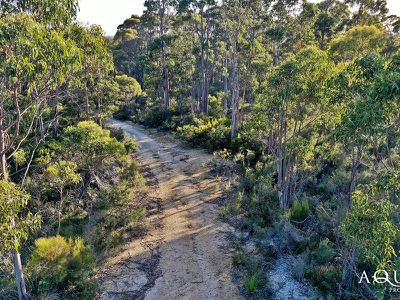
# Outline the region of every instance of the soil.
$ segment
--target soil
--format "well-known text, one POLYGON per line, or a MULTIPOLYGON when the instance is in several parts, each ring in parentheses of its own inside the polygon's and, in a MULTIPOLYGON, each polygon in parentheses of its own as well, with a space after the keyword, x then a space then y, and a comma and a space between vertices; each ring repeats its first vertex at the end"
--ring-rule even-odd
POLYGON ((234 300, 243 298, 232 277, 232 257, 234 250, 234 228, 221 220, 218 211, 218 202, 224 195, 220 180, 211 175, 209 163, 214 157, 201 150, 187 149, 164 135, 155 136, 143 128, 128 122, 110 120, 111 125, 121 128, 127 133, 134 136, 141 147, 138 154, 138 160, 149 185, 149 197, 156 203, 155 210, 150 212, 147 217, 148 233, 143 237, 136 239, 127 245, 116 255, 109 258, 99 272, 100 291, 98 299, 152 299, 156 300, 195 299, 221 299, 234 300))

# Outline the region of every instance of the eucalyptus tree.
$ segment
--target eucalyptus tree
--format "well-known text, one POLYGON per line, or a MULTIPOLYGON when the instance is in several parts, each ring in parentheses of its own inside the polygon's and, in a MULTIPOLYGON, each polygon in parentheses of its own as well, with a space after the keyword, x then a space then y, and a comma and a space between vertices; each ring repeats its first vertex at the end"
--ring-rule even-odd
POLYGON ((397 151, 399 129, 398 125, 399 115, 398 99, 400 99, 400 94, 398 86, 400 79, 395 58, 386 68, 386 61, 377 55, 369 54, 355 62, 345 73, 340 75, 342 84, 338 87, 342 88, 341 97, 346 102, 336 129, 336 135, 350 147, 352 162, 349 195, 349 207, 352 207, 352 195, 356 188, 356 180, 360 165, 366 166, 377 179, 386 174, 393 174, 398 167, 396 161, 393 157, 397 151))
POLYGON ((143 27, 141 17, 133 14, 131 17, 125 20, 122 24, 118 26, 118 29, 114 37, 112 50, 113 50, 114 63, 116 70, 134 78, 138 80, 142 87, 144 83, 144 67, 141 63, 140 58, 142 54, 145 50, 148 37, 146 35, 144 25, 143 27))
POLYGON ((265 91, 258 101, 258 109, 254 114, 252 122, 254 138, 263 142, 269 153, 274 159, 277 175, 277 187, 280 204, 283 209, 289 208, 295 198, 300 197, 297 193, 301 186, 301 177, 306 165, 311 158, 317 141, 316 136, 317 131, 315 124, 324 120, 324 113, 328 104, 324 96, 324 91, 329 75, 328 71, 333 69, 333 65, 325 52, 312 47, 304 49, 278 66, 269 76, 265 91))
POLYGON ((346 29, 346 26, 349 22, 350 17, 351 13, 348 6, 344 3, 336 0, 326 0, 317 4, 317 6, 320 10, 314 24, 314 33, 322 50, 323 49, 326 50, 327 44, 338 34, 342 31, 346 29))
POLYGON ((146 0, 144 4, 146 10, 145 10, 142 18, 145 18, 151 20, 151 25, 158 28, 158 32, 157 36, 160 42, 160 47, 161 53, 160 60, 162 71, 163 100, 162 104, 164 108, 168 108, 170 105, 170 90, 169 73, 167 63, 167 49, 165 39, 168 32, 171 19, 170 16, 171 16, 172 0, 146 0))
POLYGON ((76 43, 82 58, 82 68, 78 70, 75 74, 74 80, 70 80, 68 88, 75 92, 71 96, 77 113, 81 118, 81 111, 84 111, 84 116, 86 119, 95 118, 100 125, 104 115, 104 110, 107 103, 103 103, 107 98, 99 96, 104 94, 104 88, 108 88, 106 84, 114 70, 113 59, 112 54, 109 48, 109 42, 104 36, 101 27, 94 25, 88 27, 84 27, 78 24, 72 24, 68 30, 69 37, 76 43))
POLYGON ((186 14, 188 17, 188 21, 192 23, 198 39, 197 45, 193 46, 198 49, 200 58, 199 64, 200 88, 200 112, 204 114, 208 114, 208 106, 209 102, 208 99, 212 73, 214 65, 214 61, 213 52, 211 46, 211 41, 213 34, 214 26, 212 26, 211 18, 213 17, 213 12, 218 4, 216 0, 180 0, 177 5, 177 10, 182 14, 186 14))
POLYGON ((30 233, 39 227, 40 223, 40 218, 29 213, 23 213, 31 196, 22 190, 13 183, 4 180, 0 180, 0 253, 3 254, 12 251, 14 254, 14 263, 16 280, 18 291, 19 299, 29 299, 29 295, 26 288, 26 283, 22 268, 22 264, 20 254, 19 254, 23 247, 23 243, 28 237, 30 233))
POLYGON ((384 21, 389 11, 387 5, 387 0, 346 0, 345 3, 349 5, 355 10, 352 17, 351 21, 353 25, 373 25, 379 24, 384 21))
POLYGON ((240 90, 239 81, 239 46, 240 40, 244 40, 244 34, 247 30, 249 26, 249 18, 251 14, 251 11, 244 1, 238 0, 227 0, 222 2, 224 14, 224 25, 226 29, 227 40, 232 63, 231 70, 231 107, 232 111, 231 120, 231 138, 233 139, 237 136, 238 126, 239 100, 240 95, 239 94, 240 90))
POLYGON ((268 12, 270 26, 267 27, 265 33, 272 45, 272 51, 274 59, 274 65, 278 65, 283 51, 285 47, 288 43, 293 44, 291 40, 290 42, 292 29, 295 23, 295 19, 296 13, 298 9, 299 1, 297 0, 281 0, 275 1, 269 0, 264 2, 266 6, 265 8, 268 12))
POLYGON ((343 34, 334 38, 328 46, 328 50, 332 58, 337 62, 344 61, 350 61, 372 52, 380 53, 384 53, 389 41, 389 36, 384 30, 372 25, 362 25, 353 27, 343 34))
MULTIPOLYGON (((43 113, 51 97, 55 95, 56 91, 64 82, 70 72, 76 71, 79 67, 79 51, 71 40, 65 38, 60 34, 54 31, 50 31, 43 25, 24 15, 2 17, 0 21, 0 42, 1 46, 0 65, 0 179, 5 182, 9 182, 9 164, 16 152, 29 140, 32 144, 36 141, 30 138, 32 133, 40 126, 43 113)), ((15 249, 15 264, 19 294, 26 298, 23 294, 26 289, 24 284, 18 249, 15 249)), ((7 199, 2 197, 0 201, 4 201, 7 199)))
POLYGON ((0 15, 14 14, 22 12, 31 16, 37 21, 45 24, 52 29, 62 29, 71 24, 76 17, 79 9, 78 0, 60 0, 56 1, 48 0, 2 0, 0 3, 0 15))
POLYGON ((38 122, 49 99, 55 95, 57 90, 65 81, 69 74, 80 69, 80 51, 70 39, 64 39, 62 35, 54 31, 48 31, 46 27, 34 21, 29 17, 22 15, 15 17, 10 16, 0 20, 1 32, 0 38, 2 44, 0 88, 1 97, 0 108, 1 117, 0 122, 0 177, 8 180, 8 170, 7 163, 30 135, 38 122))

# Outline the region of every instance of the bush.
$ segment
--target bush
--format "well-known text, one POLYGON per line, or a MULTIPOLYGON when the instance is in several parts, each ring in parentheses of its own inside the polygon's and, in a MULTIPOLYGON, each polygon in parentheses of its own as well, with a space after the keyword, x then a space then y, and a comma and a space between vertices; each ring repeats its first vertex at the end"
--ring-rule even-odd
POLYGON ((324 292, 333 291, 336 287, 340 279, 340 275, 338 270, 335 266, 330 264, 325 265, 317 266, 312 269, 306 273, 306 277, 319 289, 324 292))
POLYGON ((32 287, 33 292, 37 294, 45 293, 55 289, 61 292, 65 291, 76 296, 75 299, 89 299, 93 296, 95 288, 89 279, 93 271, 94 261, 92 252, 90 248, 86 246, 81 238, 67 240, 63 237, 58 236, 47 238, 40 238, 35 241, 35 248, 27 264, 29 276, 33 286, 32 287))
MULTIPOLYGON (((80 210, 76 210, 76 211, 69 214, 63 218, 61 219, 60 234, 63 236, 71 238, 71 237, 75 237, 82 236, 84 232, 85 227, 88 221, 88 216, 87 212, 80 210)), ((58 227, 58 223, 54 225, 58 227)))
POLYGON ((177 128, 177 132, 179 137, 191 145, 196 146, 200 146, 206 149, 213 151, 227 149, 230 147, 230 128, 227 124, 227 118, 214 119, 210 118, 199 119, 195 118, 194 120, 194 124, 190 125, 186 125, 177 128))
POLYGON ((304 221, 310 214, 310 210, 308 200, 306 199, 302 199, 304 200, 296 200, 294 201, 293 206, 290 213, 291 219, 295 221, 300 222, 304 221))
POLYGON ((131 119, 135 112, 129 105, 124 105, 120 107, 113 115, 114 118, 125 121, 126 120, 131 120, 131 119))
POLYGON ((255 274, 250 274, 245 277, 245 281, 244 284, 245 288, 248 293, 253 293, 257 291, 259 287, 259 277, 257 273, 253 273, 255 274))
POLYGON ((157 106, 148 111, 142 123, 146 126, 154 128, 159 128, 163 126, 165 122, 170 122, 173 116, 178 114, 177 113, 177 112, 172 109, 168 109, 161 107, 157 106))
POLYGON ((319 247, 312 252, 312 255, 314 259, 317 264, 325 264, 329 262, 336 256, 336 252, 331 243, 328 239, 324 239, 319 243, 319 247))
POLYGON ((245 266, 247 263, 248 258, 247 257, 244 253, 242 248, 239 243, 235 248, 235 252, 232 258, 233 262, 232 262, 234 266, 238 267, 241 266, 245 266))

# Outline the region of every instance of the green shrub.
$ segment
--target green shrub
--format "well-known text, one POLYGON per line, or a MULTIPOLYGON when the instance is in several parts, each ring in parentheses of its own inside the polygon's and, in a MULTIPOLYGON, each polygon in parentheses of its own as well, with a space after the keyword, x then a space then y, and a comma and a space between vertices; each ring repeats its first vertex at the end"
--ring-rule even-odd
POLYGON ((306 199, 302 199, 304 200, 295 200, 292 208, 290 214, 292 220, 300 222, 305 220, 310 214, 310 210, 308 200, 306 199))
MULTIPOLYGON (((60 234, 65 237, 70 237, 68 238, 82 236, 84 232, 84 230, 88 220, 88 216, 87 212, 79 210, 76 211, 66 216, 66 217, 62 218, 60 226, 60 234)), ((55 224, 55 229, 57 229, 58 225, 59 224, 55 224)))
POLYGON ((223 95, 220 95, 221 98, 219 100, 217 97, 213 96, 209 96, 209 115, 216 118, 223 116, 224 110, 222 103, 223 105, 223 95))
POLYGON ((245 288, 248 293, 253 293, 257 291, 259 287, 260 282, 259 278, 258 273, 253 273, 255 274, 250 274, 245 277, 244 284, 245 288))
POLYGON ((292 273, 294 277, 298 280, 302 280, 304 278, 307 268, 307 263, 306 259, 307 255, 305 252, 305 254, 298 256, 293 263, 292 268, 292 273))
POLYGON ((173 110, 157 106, 147 112, 143 121, 143 125, 154 128, 159 128, 163 126, 165 122, 170 122, 173 116, 178 114, 173 110))
POLYGON ((214 119, 210 118, 199 119, 195 118, 193 121, 193 124, 187 125, 182 126, 177 128, 177 135, 182 139, 188 143, 194 146, 199 146, 207 149, 213 151, 219 150, 226 149, 230 147, 230 129, 225 118, 214 119))
POLYGON ((336 252, 332 245, 330 241, 326 238, 319 243, 319 247, 312 252, 313 259, 314 259, 317 264, 325 264, 329 262, 336 256, 336 252))
POLYGON ((135 112, 130 105, 122 105, 118 110, 114 112, 113 117, 120 120, 131 120, 131 118, 134 114, 135 112))
POLYGON ((93 272, 94 263, 93 255, 91 249, 85 245, 81 238, 67 240, 63 237, 58 236, 54 237, 36 239, 34 250, 27 264, 29 278, 32 284, 32 289, 34 293, 39 294, 55 289, 61 292, 68 290, 68 293, 76 296, 75 299, 88 299, 92 296, 95 289, 89 279, 93 272))
POLYGON ((255 186, 257 185, 258 179, 253 169, 250 168, 246 168, 245 171, 244 175, 242 179, 241 184, 243 188, 246 192, 250 192, 254 190, 255 186))
POLYGON ((326 292, 335 290, 340 280, 340 276, 339 271, 334 265, 330 264, 325 265, 317 266, 311 269, 310 271, 306 272, 306 276, 316 287, 322 291, 326 292))
POLYGON ((111 249, 115 249, 125 241, 130 236, 139 236, 144 232, 145 228, 143 221, 147 212, 145 206, 131 207, 128 202, 127 204, 125 199, 120 204, 126 203, 124 205, 119 205, 107 210, 104 215, 99 221, 99 222, 95 227, 94 232, 92 236, 93 244, 98 250, 111 249))
POLYGON ((118 184, 124 186, 126 183, 126 188, 130 188, 143 187, 145 182, 145 180, 137 163, 135 160, 133 160, 128 162, 128 163, 125 167, 121 175, 121 177, 122 181, 118 184))
POLYGON ((234 267, 235 266, 245 266, 247 263, 247 258, 243 251, 243 250, 239 243, 238 245, 236 245, 234 254, 232 258, 234 267))

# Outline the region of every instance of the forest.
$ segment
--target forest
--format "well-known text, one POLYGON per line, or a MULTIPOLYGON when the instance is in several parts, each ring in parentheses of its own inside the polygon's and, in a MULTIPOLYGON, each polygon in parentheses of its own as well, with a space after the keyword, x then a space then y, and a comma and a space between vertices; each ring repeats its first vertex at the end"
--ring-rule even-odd
POLYGON ((79 0, 0 0, 0 299, 278 299, 398 299, 400 260, 400 28, 400 17, 390 14, 386 0, 322 0, 317 3, 301 0, 145 0, 143 15, 128 13, 113 37, 107 37, 99 25, 82 25, 77 20, 79 0))

